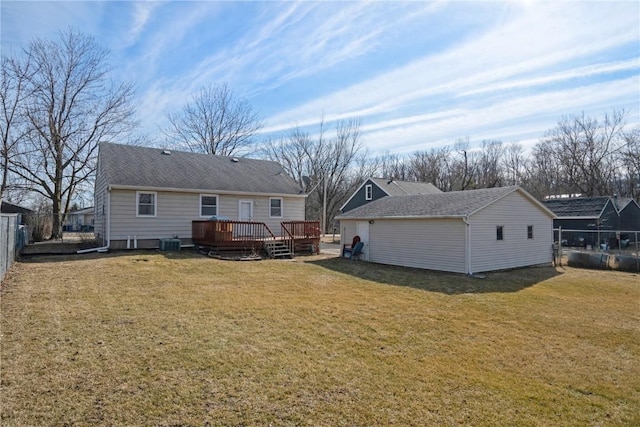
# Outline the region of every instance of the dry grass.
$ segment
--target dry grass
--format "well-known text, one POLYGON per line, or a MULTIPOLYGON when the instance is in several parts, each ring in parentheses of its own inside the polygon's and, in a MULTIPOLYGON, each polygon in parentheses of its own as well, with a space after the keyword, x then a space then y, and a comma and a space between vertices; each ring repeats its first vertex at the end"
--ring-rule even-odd
POLYGON ((640 276, 624 273, 543 268, 490 274, 483 280, 461 276, 316 257, 294 261, 228 262, 186 254, 135 253, 34 259, 17 265, 1 293, 1 425, 6 426, 43 425, 266 425, 359 426, 386 425, 640 425, 640 352, 640 276))

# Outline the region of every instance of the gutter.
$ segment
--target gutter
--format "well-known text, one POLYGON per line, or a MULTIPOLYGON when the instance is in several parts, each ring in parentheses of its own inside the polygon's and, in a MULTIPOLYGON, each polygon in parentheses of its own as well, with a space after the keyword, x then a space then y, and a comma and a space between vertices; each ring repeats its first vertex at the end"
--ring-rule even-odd
POLYGON ((467 274, 472 277, 473 273, 471 270, 471 239, 470 224, 468 220, 468 216, 467 216, 462 218, 462 219, 466 226, 465 228, 466 232, 466 246, 465 251, 467 266, 466 265, 467 274))

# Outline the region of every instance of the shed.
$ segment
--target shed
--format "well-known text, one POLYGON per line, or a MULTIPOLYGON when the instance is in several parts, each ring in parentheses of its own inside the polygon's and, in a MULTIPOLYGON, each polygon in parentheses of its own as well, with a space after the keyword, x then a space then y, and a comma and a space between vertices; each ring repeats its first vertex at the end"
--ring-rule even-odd
POLYGON ((359 235, 365 244, 365 260, 378 263, 470 274, 482 272, 550 263, 552 258, 552 227, 553 213, 523 189, 517 186, 439 193, 433 194, 385 197, 338 216, 341 223, 341 239, 343 244, 350 243, 355 235, 359 235))

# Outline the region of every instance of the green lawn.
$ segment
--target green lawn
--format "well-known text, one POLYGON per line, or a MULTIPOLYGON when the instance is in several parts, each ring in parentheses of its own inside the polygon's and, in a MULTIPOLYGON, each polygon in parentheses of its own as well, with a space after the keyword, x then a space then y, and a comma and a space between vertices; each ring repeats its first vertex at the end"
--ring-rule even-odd
POLYGON ((231 262, 189 254, 136 253, 40 258, 18 264, 3 285, 1 296, 0 425, 5 426, 56 425, 260 426, 519 425, 640 425, 640 275, 571 269, 535 268, 487 274, 485 279, 347 261, 337 258, 308 257, 290 261, 231 262))

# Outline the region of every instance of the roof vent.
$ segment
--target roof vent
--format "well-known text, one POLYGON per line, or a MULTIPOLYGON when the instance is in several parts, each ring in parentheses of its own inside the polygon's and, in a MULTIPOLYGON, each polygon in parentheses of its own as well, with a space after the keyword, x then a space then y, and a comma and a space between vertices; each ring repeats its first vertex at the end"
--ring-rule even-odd
POLYGON ((238 158, 234 157, 232 159, 231 157, 231 162, 235 163, 239 162, 238 158))
POLYGON ((171 151, 170 150, 166 150, 166 149, 162 151, 161 154, 166 155, 171 155, 171 151))

